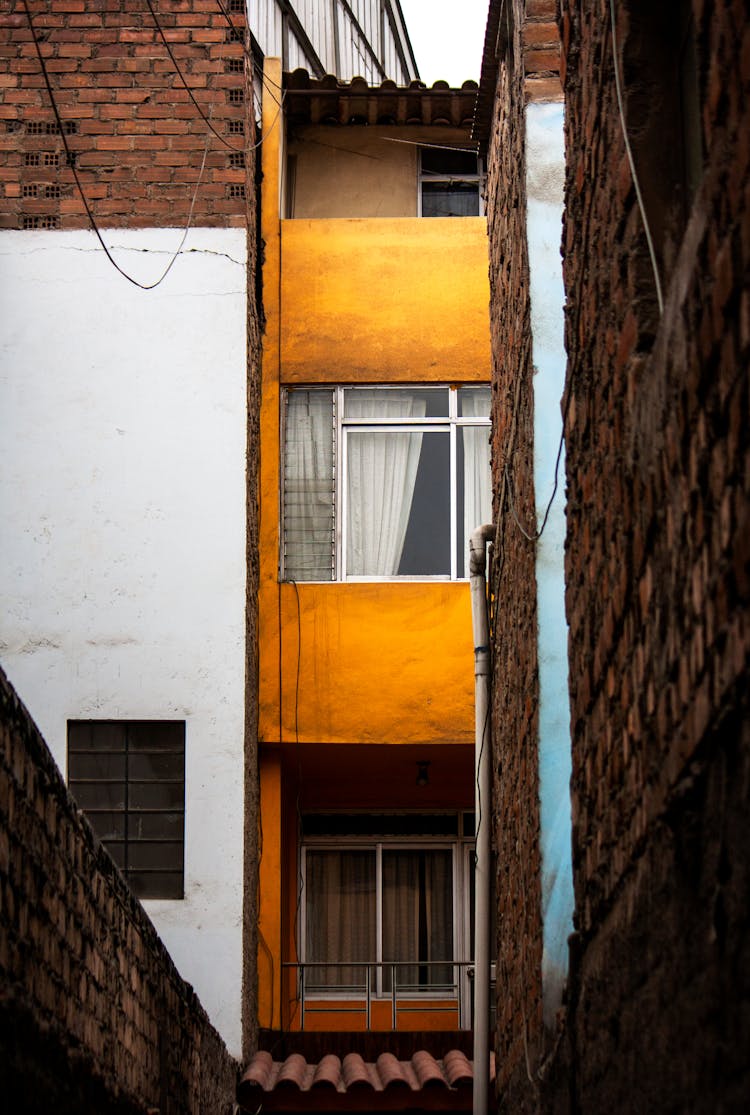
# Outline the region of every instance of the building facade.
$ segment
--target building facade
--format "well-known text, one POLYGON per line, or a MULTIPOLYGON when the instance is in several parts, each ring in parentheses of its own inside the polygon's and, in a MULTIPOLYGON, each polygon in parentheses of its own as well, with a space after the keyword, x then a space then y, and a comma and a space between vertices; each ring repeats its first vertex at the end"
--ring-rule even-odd
POLYGON ((282 74, 279 65, 267 61, 267 88, 284 87, 284 119, 270 132, 279 107, 269 95, 264 116, 262 208, 264 336, 261 422, 259 643, 260 822, 259 1023, 268 1043, 299 1031, 459 1030, 470 1026, 470 876, 474 832, 472 647, 466 561, 467 532, 490 515, 486 242, 477 159, 469 135, 476 88, 405 89, 282 74))
POLYGON ((2 363, 2 660, 8 676, 38 724, 77 799, 147 910, 181 973, 193 985, 234 1056, 241 1054, 245 798, 244 769, 254 738, 245 678, 253 672, 254 643, 246 635, 247 600, 253 598, 253 508, 248 509, 248 400, 256 359, 254 154, 244 13, 198 3, 153 6, 50 3, 14 5, 3 14, 2 271, 3 358, 2 363))
POLYGON ((494 587, 507 615, 496 623, 494 691, 499 924, 498 977, 507 999, 498 1005, 498 1100, 500 1111, 741 1111, 747 1106, 747 868, 747 440, 741 424, 747 401, 748 156, 746 19, 740 4, 560 4, 558 56, 555 4, 491 4, 482 86, 490 170, 488 213, 493 290, 494 387, 500 398, 515 398, 514 423, 493 424, 493 463, 498 535, 505 554, 494 587), (539 444, 537 368, 532 369, 533 251, 524 259, 523 211, 532 227, 532 108, 528 83, 540 62, 547 81, 559 58, 565 101, 565 209, 562 241, 567 369, 556 407, 564 425, 565 603, 568 625, 574 920, 563 1006, 551 1021, 545 1009, 544 803, 541 735, 543 675, 535 629, 541 610, 540 544, 547 537, 536 470, 539 444))

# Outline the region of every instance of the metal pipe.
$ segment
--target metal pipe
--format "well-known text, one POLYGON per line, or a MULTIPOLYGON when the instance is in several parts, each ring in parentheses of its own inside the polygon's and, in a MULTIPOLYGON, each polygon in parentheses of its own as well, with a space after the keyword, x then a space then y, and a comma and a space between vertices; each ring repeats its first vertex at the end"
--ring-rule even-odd
POLYGON ((489 1095, 490 965, 491 787, 491 762, 489 684, 490 664, 486 585, 486 547, 494 536, 494 526, 485 523, 471 534, 469 545, 469 559, 475 665, 475 797, 476 825, 475 856, 474 969, 473 1115, 487 1115, 489 1095))

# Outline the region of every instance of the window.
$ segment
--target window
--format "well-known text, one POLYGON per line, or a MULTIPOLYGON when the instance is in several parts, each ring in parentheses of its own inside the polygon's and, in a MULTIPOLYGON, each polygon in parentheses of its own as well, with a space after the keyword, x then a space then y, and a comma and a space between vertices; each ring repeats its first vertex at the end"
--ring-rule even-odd
POLYGON ((179 899, 183 898, 185 723, 180 721, 68 721, 68 776, 70 789, 100 839, 139 898, 164 898, 179 899))
POLYGON ((286 394, 283 499, 283 577, 296 581, 310 580, 419 578, 458 579, 466 576, 468 539, 473 528, 491 519, 491 489, 489 459, 490 387, 381 387, 291 388, 286 394))
POLYGON ((475 152, 439 148, 425 147, 420 150, 420 215, 424 217, 446 217, 477 216, 481 214, 479 161, 475 152))
MULTIPOLYGON (((468 944, 464 906, 468 900, 470 881, 465 879, 471 857, 457 852, 473 846, 473 834, 469 841, 439 837, 405 840, 398 837, 400 825, 379 825, 386 817, 375 818, 379 836, 358 839, 350 834, 362 827, 354 817, 347 836, 332 834, 347 828, 334 816, 328 841, 311 839, 302 846, 303 907, 301 952, 307 965, 306 984, 307 991, 345 993, 363 991, 369 973, 375 993, 391 994, 395 977, 397 992, 410 994, 452 991, 458 974, 454 967, 468 944), (390 826, 393 836, 384 835, 390 826)), ((404 832, 420 827, 428 834, 434 818, 424 817, 421 827, 407 814, 404 832)), ((435 828, 442 834, 446 828, 443 817, 435 828)), ((456 814, 448 816, 456 833, 456 814)))

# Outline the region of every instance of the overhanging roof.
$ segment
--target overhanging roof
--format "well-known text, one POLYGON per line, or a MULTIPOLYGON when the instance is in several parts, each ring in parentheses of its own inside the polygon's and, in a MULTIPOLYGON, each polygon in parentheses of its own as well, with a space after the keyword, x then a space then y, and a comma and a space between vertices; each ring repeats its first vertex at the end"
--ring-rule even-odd
POLYGON ((444 81, 436 81, 430 89, 423 82, 415 81, 403 87, 388 79, 378 86, 371 86, 362 78, 354 78, 350 83, 342 83, 332 74, 316 80, 305 69, 284 74, 285 110, 289 123, 320 125, 417 125, 471 127, 478 87, 475 81, 465 81, 460 89, 453 89, 444 81))
MULTIPOLYGON (((270 1052, 257 1052, 240 1080, 237 1096, 243 1111, 302 1113, 311 1111, 326 1112, 460 1112, 472 1110, 473 1064, 461 1051, 453 1050, 438 1060, 425 1050, 419 1050, 408 1060, 399 1060, 391 1053, 382 1053, 375 1062, 366 1062, 358 1053, 349 1053, 342 1059, 330 1053, 316 1063, 308 1063, 300 1053, 292 1054, 282 1061, 274 1061, 270 1052)), ((489 1069, 490 1083, 495 1083, 495 1061, 491 1053, 489 1069)))

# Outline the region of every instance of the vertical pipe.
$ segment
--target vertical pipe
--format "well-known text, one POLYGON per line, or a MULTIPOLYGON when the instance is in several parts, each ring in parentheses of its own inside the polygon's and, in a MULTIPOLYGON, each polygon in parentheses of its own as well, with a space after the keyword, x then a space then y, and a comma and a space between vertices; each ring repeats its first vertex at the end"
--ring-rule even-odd
POLYGON ((486 585, 486 544, 495 536, 492 525, 482 525, 472 533, 469 544, 469 557, 475 665, 475 806, 476 814, 474 930, 475 936, 474 964, 475 970, 474 992, 473 1115, 487 1115, 489 1083, 490 975, 491 771, 491 754, 489 702, 489 680, 490 664, 486 585))

